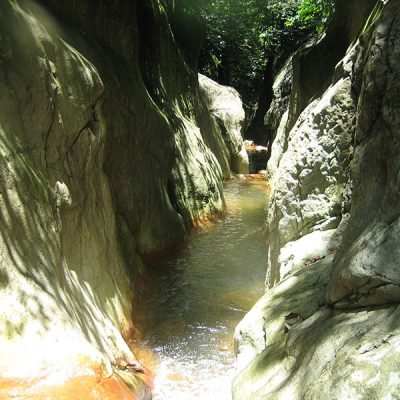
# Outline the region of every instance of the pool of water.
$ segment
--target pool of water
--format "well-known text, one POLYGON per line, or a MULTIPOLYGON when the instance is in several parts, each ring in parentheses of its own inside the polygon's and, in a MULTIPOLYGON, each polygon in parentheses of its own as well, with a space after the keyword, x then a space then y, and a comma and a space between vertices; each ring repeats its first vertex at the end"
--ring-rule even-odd
POLYGON ((235 180, 225 184, 225 195, 228 211, 226 219, 192 230, 186 243, 174 257, 154 262, 149 268, 146 290, 142 295, 145 300, 137 317, 137 323, 143 334, 142 347, 154 356, 152 366, 155 370, 154 400, 231 400, 230 388, 234 359, 232 337, 235 326, 264 292, 265 262, 266 252, 263 231, 267 200, 267 189, 265 180, 235 180))
POLYGON ((255 174, 262 170, 266 170, 268 158, 268 153, 266 150, 262 150, 256 151, 257 150, 253 150, 246 152, 248 153, 249 163, 249 170, 251 174, 255 174))

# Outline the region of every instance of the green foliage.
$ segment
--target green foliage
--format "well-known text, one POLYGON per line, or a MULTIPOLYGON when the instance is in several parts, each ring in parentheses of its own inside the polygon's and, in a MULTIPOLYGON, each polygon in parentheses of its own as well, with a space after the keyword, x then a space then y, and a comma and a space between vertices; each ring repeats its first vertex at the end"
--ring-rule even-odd
POLYGON ((333 12, 334 2, 333 0, 303 0, 300 4, 297 13, 295 17, 288 21, 288 24, 293 24, 297 23, 301 29, 315 29, 318 33, 322 33, 325 30, 327 22, 329 21, 331 17, 333 12))
POLYGON ((253 102, 257 95, 257 90, 261 83, 266 62, 271 62, 280 54, 291 50, 309 34, 313 32, 322 32, 332 14, 333 7, 332 0, 199 0, 196 7, 202 14, 207 26, 207 34, 200 60, 200 71, 222 83, 231 85, 237 88, 246 102, 253 102))

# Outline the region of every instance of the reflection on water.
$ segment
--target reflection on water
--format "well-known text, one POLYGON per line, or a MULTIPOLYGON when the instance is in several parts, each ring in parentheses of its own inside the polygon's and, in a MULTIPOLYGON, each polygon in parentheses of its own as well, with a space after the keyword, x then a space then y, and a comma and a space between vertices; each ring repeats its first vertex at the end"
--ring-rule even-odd
POLYGON ((230 400, 230 378, 234 363, 232 340, 234 327, 262 294, 264 290, 265 258, 265 243, 262 229, 265 219, 266 197, 266 185, 264 181, 233 181, 226 184, 225 193, 228 210, 228 214, 224 221, 193 230, 186 244, 173 259, 155 262, 150 271, 146 292, 142 295, 146 300, 142 307, 137 323, 141 327, 144 339, 143 345, 153 352, 156 358, 155 370, 156 374, 154 396, 154 400, 211 400, 230 400))

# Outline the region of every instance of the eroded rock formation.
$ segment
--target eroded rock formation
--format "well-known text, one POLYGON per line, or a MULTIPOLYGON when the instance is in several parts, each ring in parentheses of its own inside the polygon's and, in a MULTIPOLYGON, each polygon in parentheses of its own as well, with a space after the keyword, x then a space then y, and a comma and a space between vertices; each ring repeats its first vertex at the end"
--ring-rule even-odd
POLYGON ((133 358, 132 354, 120 333, 128 334, 130 329, 130 287, 117 239, 117 229, 109 182, 103 170, 104 146, 107 128, 102 109, 104 85, 97 69, 62 36, 56 25, 46 28, 37 15, 45 16, 34 4, 23 2, 3 2, 1 6, 1 120, 1 212, 1 354, 0 369, 2 378, 15 381, 14 393, 19 396, 17 379, 48 379, 51 384, 56 376, 62 381, 77 375, 107 377, 112 375, 112 362, 116 357, 133 358))
POLYGON ((208 111, 211 115, 215 126, 213 129, 217 132, 211 137, 217 142, 210 146, 217 157, 224 173, 224 177, 229 178, 232 172, 239 174, 245 174, 249 172, 249 162, 247 153, 244 147, 242 136, 242 130, 245 118, 245 114, 239 94, 235 89, 226 86, 220 85, 200 73, 199 78, 200 89, 205 101, 208 111))
MULTIPOLYGON (((355 108, 351 90, 351 78, 344 75, 334 83, 321 98, 311 103, 302 114, 287 138, 287 147, 280 160, 278 168, 271 181, 273 189, 268 214, 269 257, 267 283, 271 287, 290 270, 290 262, 294 257, 286 254, 291 242, 311 233, 323 232, 337 227, 345 211, 341 207, 346 188, 350 157, 355 108)), ((313 256, 308 253, 310 246, 302 246, 303 256, 296 254, 300 262, 313 256)), ((315 248, 315 255, 323 255, 324 250, 315 248)), ((312 248, 318 240, 315 236, 310 244, 312 248)))
POLYGON ((400 167, 399 146, 400 66, 398 62, 400 51, 400 7, 397 1, 387 5, 380 23, 363 37, 355 67, 355 90, 359 96, 352 171, 353 188, 351 214, 348 228, 345 233, 342 244, 334 260, 334 273, 328 289, 328 301, 341 308, 341 302, 347 303, 345 307, 399 303, 400 299, 399 241, 400 235, 400 205, 398 201, 400 190, 399 171, 400 167))
POLYGON ((388 1, 385 6, 378 1, 369 21, 370 25, 336 68, 330 85, 325 92, 307 106, 289 131, 283 130, 283 141, 274 148, 283 152, 274 159, 271 201, 268 218, 269 240, 269 261, 267 283, 271 287, 238 326, 235 333, 238 369, 234 384, 234 399, 334 399, 397 398, 400 385, 398 370, 400 363, 399 285, 400 273, 397 262, 399 237, 399 208, 395 199, 399 192, 397 173, 399 120, 398 84, 400 71, 394 60, 398 58, 400 23, 400 2, 388 1))
MULTIPOLYGON (((133 282, 143 267, 141 257, 170 247, 183 238, 188 228, 198 220, 223 211, 221 166, 210 145, 216 130, 198 88, 197 72, 192 69, 194 55, 181 50, 175 41, 165 4, 156 1, 53 1, 3 0, 0 6, 0 219, 1 223, 0 268, 0 396, 49 396, 60 398, 75 389, 79 398, 93 398, 99 394, 106 398, 132 398, 135 391, 138 398, 148 397, 147 377, 129 372, 126 363, 134 362, 134 356, 127 343, 133 332, 132 319, 133 282)), ((180 25, 175 20, 175 35, 180 25)))

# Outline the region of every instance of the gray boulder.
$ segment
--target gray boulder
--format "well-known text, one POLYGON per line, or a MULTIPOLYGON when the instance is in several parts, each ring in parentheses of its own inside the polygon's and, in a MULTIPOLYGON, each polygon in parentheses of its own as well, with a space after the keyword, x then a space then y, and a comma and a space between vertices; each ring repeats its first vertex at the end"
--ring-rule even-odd
POLYGON ((247 153, 245 149, 242 137, 242 130, 245 118, 245 114, 239 93, 233 88, 221 85, 203 75, 199 74, 199 81, 200 91, 204 98, 207 110, 211 114, 216 132, 212 138, 219 140, 212 148, 217 157, 223 169, 225 178, 229 178, 232 172, 238 174, 247 174, 249 171, 249 162, 247 153))

